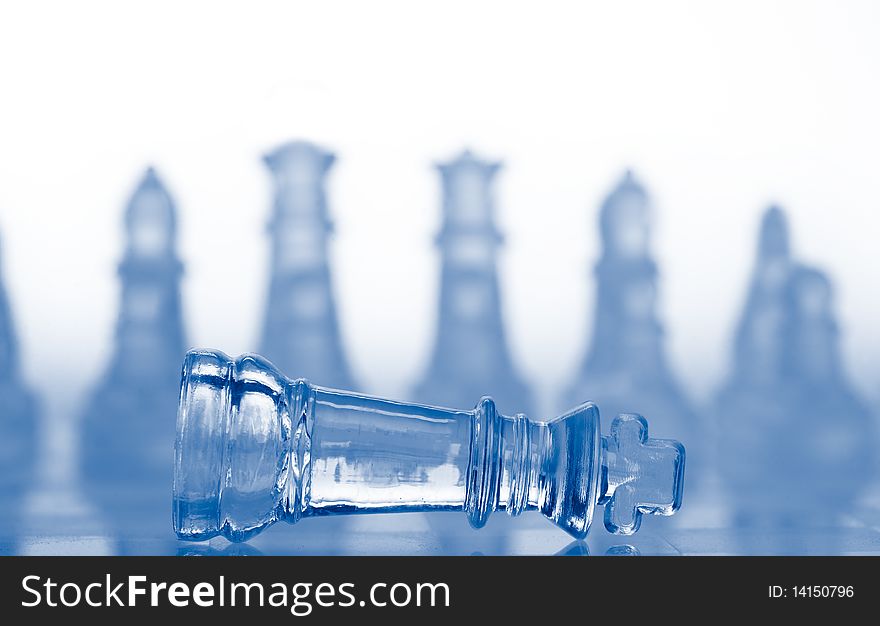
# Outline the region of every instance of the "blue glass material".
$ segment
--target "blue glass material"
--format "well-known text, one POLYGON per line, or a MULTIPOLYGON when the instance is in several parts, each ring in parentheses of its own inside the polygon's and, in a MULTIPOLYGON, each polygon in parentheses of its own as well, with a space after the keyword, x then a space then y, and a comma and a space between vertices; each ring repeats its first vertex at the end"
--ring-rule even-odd
POLYGON ((281 146, 266 156, 264 160, 274 179, 274 202, 268 230, 271 238, 271 279, 260 350, 286 371, 343 388, 355 388, 341 342, 328 260, 328 240, 333 228, 328 212, 324 178, 335 160, 334 155, 310 143, 294 140, 281 146))
POLYGON ((35 469, 36 447, 36 427, 38 415, 38 407, 35 397, 23 382, 19 364, 18 341, 12 318, 12 312, 5 288, 0 278, 0 504, 5 512, 14 510, 13 502, 17 501, 31 484, 35 469))
POLYGON ((304 517, 362 513, 463 511, 474 528, 483 527, 493 511, 503 510, 512 516, 534 509, 578 539, 587 536, 596 503, 605 504, 605 525, 611 533, 626 534, 637 532, 642 514, 670 515, 681 506, 685 453, 679 442, 649 439, 646 421, 638 415, 621 415, 613 421, 610 437, 601 437, 598 408, 588 402, 549 422, 533 422, 520 413, 509 417, 498 413, 492 399, 484 396, 473 410, 458 410, 398 402, 315 386, 303 380, 288 380, 263 358, 247 355, 234 360, 219 352, 190 351, 183 365, 174 462, 173 525, 179 538, 200 541, 220 534, 234 541, 246 540, 280 519, 293 524, 304 517))
POLYGON ((182 266, 176 251, 176 211, 174 202, 153 168, 147 170, 126 207, 124 220, 126 247, 119 269, 121 297, 113 354, 107 368, 90 397, 82 419, 81 449, 83 478, 87 491, 101 509, 119 524, 144 524, 157 526, 167 520, 167 483, 170 478, 169 463, 172 453, 178 382, 174 373, 186 349, 181 310, 180 285, 182 266))
POLYGON ((595 315, 589 349, 572 384, 562 396, 566 407, 590 397, 607 413, 642 413, 651 416, 654 432, 664 437, 675 436, 689 448, 692 462, 694 454, 703 444, 703 433, 698 419, 669 367, 663 344, 663 329, 656 312, 658 270, 650 251, 651 225, 651 207, 647 192, 628 170, 601 206, 599 217, 602 252, 595 269, 596 291, 595 315))
POLYGON ((417 385, 412 395, 419 402, 450 406, 465 406, 483 394, 491 394, 502 410, 532 411, 532 395, 514 368, 506 342, 497 275, 497 253, 504 239, 496 224, 492 184, 501 164, 480 159, 467 150, 454 160, 437 166, 442 179, 443 199, 443 223, 436 240, 442 255, 442 263, 437 333, 430 364, 422 382, 417 385))
POLYGON ((763 214, 754 270, 743 313, 736 331, 731 372, 717 399, 720 471, 728 486, 736 524, 789 525, 836 525, 871 480, 876 434, 875 422, 868 409, 849 384, 840 359, 839 332, 833 309, 833 286, 825 274, 792 258, 786 216, 779 207, 771 207, 763 214))

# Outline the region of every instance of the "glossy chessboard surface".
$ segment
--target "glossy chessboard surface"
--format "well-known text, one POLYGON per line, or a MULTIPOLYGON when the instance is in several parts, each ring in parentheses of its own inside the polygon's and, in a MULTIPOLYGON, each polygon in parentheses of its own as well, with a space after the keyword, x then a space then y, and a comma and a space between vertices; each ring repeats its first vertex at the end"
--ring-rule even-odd
POLYGON ((482 531, 469 528, 465 515, 454 513, 345 516, 306 519, 295 525, 279 523, 245 543, 233 544, 221 538, 196 543, 177 541, 172 532, 169 511, 167 524, 156 517, 148 520, 134 512, 122 531, 114 530, 76 490, 67 489, 30 496, 21 506, 17 517, 7 508, 0 540, 0 555, 423 555, 558 555, 563 556, 644 555, 880 555, 880 501, 869 497, 832 527, 802 525, 785 528, 741 527, 731 526, 720 504, 704 498, 670 518, 646 517, 639 532, 631 536, 610 535, 597 519, 587 540, 579 543, 535 513, 526 513, 515 519, 497 512, 482 531))

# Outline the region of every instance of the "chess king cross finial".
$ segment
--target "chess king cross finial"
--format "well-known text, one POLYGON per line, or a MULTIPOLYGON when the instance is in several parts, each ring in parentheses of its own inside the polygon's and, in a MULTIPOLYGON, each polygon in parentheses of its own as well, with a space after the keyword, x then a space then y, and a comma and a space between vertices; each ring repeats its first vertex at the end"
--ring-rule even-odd
POLYGON ((626 535, 635 533, 640 527, 642 514, 670 515, 681 507, 685 452, 683 446, 676 441, 648 439, 648 423, 642 416, 631 414, 620 414, 611 425, 611 437, 604 437, 602 442, 605 462, 602 468, 602 479, 600 503, 605 505, 605 526, 612 532, 626 535))
POLYGON ((293 524, 303 517, 339 514, 444 511, 464 511, 473 527, 482 528, 492 511, 503 510, 513 516, 534 509, 579 540, 588 534, 595 505, 605 504, 607 530, 621 535, 636 532, 642 513, 670 515, 681 506, 685 452, 678 442, 647 439, 647 424, 641 416, 624 415, 613 421, 610 438, 601 436, 598 408, 589 401, 548 422, 533 421, 520 414, 508 417, 497 412, 492 398, 484 397, 473 410, 456 410, 394 401, 315 386, 302 379, 288 380, 263 358, 247 354, 233 360, 221 352, 191 351, 184 360, 175 447, 173 525, 179 539, 204 540, 220 534, 234 541, 246 540, 280 519, 293 524))

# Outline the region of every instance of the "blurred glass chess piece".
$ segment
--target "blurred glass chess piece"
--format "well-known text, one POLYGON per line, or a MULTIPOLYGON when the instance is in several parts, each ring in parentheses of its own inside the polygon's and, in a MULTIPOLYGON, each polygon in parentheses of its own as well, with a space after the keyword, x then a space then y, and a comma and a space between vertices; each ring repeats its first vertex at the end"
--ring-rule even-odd
MULTIPOLYGON (((782 210, 774 206, 766 211, 762 220, 755 267, 744 310, 735 335, 733 365, 728 382, 718 394, 716 411, 719 422, 719 465, 728 489, 735 525, 783 528, 781 535, 796 537, 784 528, 813 525, 831 527, 840 523, 840 515, 847 512, 871 478, 871 453, 877 437, 869 410, 848 384, 839 355, 839 330, 833 314, 831 283, 823 273, 791 260, 787 220, 782 210)), ((776 546, 779 552, 791 552, 784 546, 776 546)), ((830 544, 825 551, 835 552, 830 544)))
POLYGON ((3 513, 4 528, 10 529, 14 521, 5 519, 6 514, 17 510, 15 504, 32 485, 36 461, 38 407, 35 397, 23 382, 20 369, 17 337, 12 318, 12 313, 4 285, 0 278, 0 509, 3 513))
POLYGON ((273 175, 275 194, 271 220, 268 229, 272 241, 271 276, 266 314, 260 350, 284 369, 343 388, 355 388, 344 354, 334 302, 328 258, 328 238, 332 231, 324 186, 325 175, 336 159, 333 155, 310 143, 295 141, 284 144, 263 159, 273 175))
POLYGON ((497 272, 496 257, 503 238, 495 223, 495 209, 491 186, 501 163, 482 161, 466 150, 452 162, 436 166, 442 176, 443 196, 443 224, 436 241, 442 253, 442 263, 437 334, 429 367, 424 379, 415 389, 413 396, 419 402, 452 406, 465 405, 482 394, 491 394, 503 411, 513 409, 529 412, 532 408, 531 394, 515 370, 505 338, 497 272))
POLYGON ((176 218, 173 200, 151 167, 146 172, 129 202, 125 212, 126 249, 119 270, 121 285, 121 305, 117 323, 113 356, 90 399, 82 421, 82 471, 87 491, 118 526, 132 532, 139 528, 164 529, 167 522, 167 485, 171 476, 168 466, 172 453, 178 384, 174 373, 185 351, 180 292, 182 266, 176 251, 176 218))
POLYGON ((174 462, 173 527, 180 539, 205 540, 220 534, 233 541, 244 541, 281 519, 293 524, 303 518, 345 514, 444 511, 462 511, 474 528, 482 528, 493 511, 505 511, 512 516, 534 509, 576 538, 586 537, 596 504, 604 503, 605 527, 614 534, 636 533, 643 514, 671 515, 681 504, 686 452, 679 442, 649 439, 646 420, 636 415, 621 415, 612 422, 609 437, 601 436, 598 409, 588 402, 547 423, 497 413, 494 402, 485 396, 473 410, 455 410, 392 401, 314 386, 303 380, 288 380, 263 358, 245 355, 234 361, 220 352, 190 351, 183 365, 174 462))
MULTIPOLYGON (((596 309, 590 346, 574 382, 563 396, 566 407, 590 397, 607 413, 640 412, 651 416, 654 432, 664 437, 674 435, 688 447, 691 467, 700 475, 700 448, 703 443, 703 432, 696 416, 669 367, 663 345, 663 330, 656 313, 657 267, 650 253, 651 218, 649 200, 645 191, 628 170, 622 179, 601 206, 599 222, 602 245, 602 255, 595 269, 597 285, 596 309)), ((695 476, 698 483, 703 476, 695 476)))
MULTIPOLYGON (((441 252, 441 274, 436 336, 428 370, 411 395, 415 401, 442 406, 466 406, 482 394, 490 394, 502 410, 517 410, 532 414, 533 404, 531 394, 514 367, 505 337, 497 268, 497 253, 504 239, 495 222, 495 206, 492 187, 501 163, 483 161, 467 150, 450 162, 436 165, 442 181, 442 226, 435 242, 441 252)), ((469 530, 463 519, 446 516, 428 516, 428 521, 445 551, 458 554, 468 539, 469 530)), ((484 543, 494 540, 493 552, 505 553, 506 526, 496 523, 491 525, 482 539, 484 543)))

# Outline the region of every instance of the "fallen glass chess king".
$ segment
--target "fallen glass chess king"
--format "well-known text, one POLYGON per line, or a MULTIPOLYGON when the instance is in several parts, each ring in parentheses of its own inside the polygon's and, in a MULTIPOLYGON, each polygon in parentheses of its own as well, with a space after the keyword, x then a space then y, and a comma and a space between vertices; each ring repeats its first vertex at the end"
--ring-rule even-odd
POLYGON ((393 401, 315 386, 304 380, 288 380, 262 357, 247 354, 234 360, 219 351, 190 351, 183 366, 174 459, 173 526, 179 539, 202 541, 221 534, 232 541, 245 541, 280 519, 292 524, 304 517, 343 514, 444 511, 465 511, 472 526, 480 529, 494 510, 503 510, 512 516, 534 509, 579 540, 587 536, 596 504, 605 506, 605 526, 611 533, 627 535, 638 531, 642 514, 672 515, 681 505, 686 450, 677 441, 649 439, 647 422, 640 415, 622 414, 613 421, 609 436, 601 436, 598 408, 588 402, 546 423, 497 413, 492 398, 484 397, 472 411, 457 410, 393 401))

